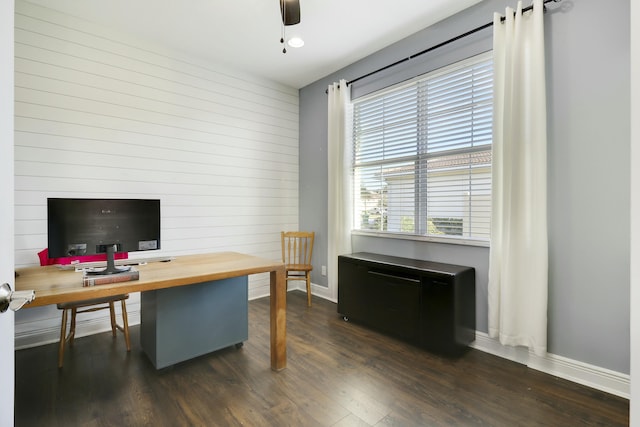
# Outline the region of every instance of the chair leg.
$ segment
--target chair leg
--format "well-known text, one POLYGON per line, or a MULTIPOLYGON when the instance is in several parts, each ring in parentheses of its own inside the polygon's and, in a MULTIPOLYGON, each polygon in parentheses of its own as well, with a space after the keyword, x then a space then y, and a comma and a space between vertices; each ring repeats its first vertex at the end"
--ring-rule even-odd
POLYGON ((77 308, 72 308, 71 311, 71 324, 69 332, 67 339, 69 341, 69 345, 72 347, 74 343, 75 334, 76 326, 76 322, 77 308))
POLYGON ((60 337, 59 348, 59 354, 58 367, 61 368, 63 367, 64 353, 64 349, 66 338, 67 318, 67 314, 68 310, 64 309, 62 315, 62 321, 60 337))
POLYGON ((311 307, 311 292, 310 279, 310 275, 307 271, 306 275, 306 279, 307 297, 307 301, 308 307, 311 307))
POLYGON ((109 305, 110 318, 111 324, 112 335, 115 339, 116 335, 116 322, 115 311, 114 302, 110 300, 109 305))
POLYGON ((123 333, 124 333, 127 350, 129 352, 131 349, 130 340, 129 329, 128 320, 128 316, 126 308, 126 303, 124 299, 121 302, 122 313, 123 323, 123 333))

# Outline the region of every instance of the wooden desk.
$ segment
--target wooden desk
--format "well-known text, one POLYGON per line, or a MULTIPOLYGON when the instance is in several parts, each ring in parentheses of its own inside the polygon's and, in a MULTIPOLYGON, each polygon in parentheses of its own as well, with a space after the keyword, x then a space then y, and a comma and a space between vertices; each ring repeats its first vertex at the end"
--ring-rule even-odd
POLYGON ((284 263, 234 252, 216 253, 180 256, 169 262, 157 262, 136 266, 140 273, 140 279, 135 281, 82 288, 81 275, 72 271, 64 271, 54 266, 21 268, 17 270, 19 275, 15 280, 16 290, 35 290, 36 299, 23 307, 27 308, 133 292, 141 292, 181 286, 261 273, 270 272, 270 327, 271 369, 278 371, 286 368, 286 285, 284 277, 284 263))

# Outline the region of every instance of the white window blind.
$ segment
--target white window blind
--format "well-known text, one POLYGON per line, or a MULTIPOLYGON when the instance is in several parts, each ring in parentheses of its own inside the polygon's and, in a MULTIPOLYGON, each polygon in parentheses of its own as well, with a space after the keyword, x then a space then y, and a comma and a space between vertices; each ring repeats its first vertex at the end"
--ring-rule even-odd
POLYGON ((468 239, 489 240, 490 223, 493 80, 492 58, 489 53, 472 58, 425 75, 404 84, 353 101, 353 124, 354 228, 358 230, 468 239))

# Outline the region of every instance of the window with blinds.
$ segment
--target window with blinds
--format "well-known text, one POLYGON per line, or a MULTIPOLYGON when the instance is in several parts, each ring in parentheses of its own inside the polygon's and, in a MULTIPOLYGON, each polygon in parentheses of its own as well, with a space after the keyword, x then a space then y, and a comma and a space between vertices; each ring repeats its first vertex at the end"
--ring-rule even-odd
POLYGON ((491 54, 487 53, 419 77, 411 81, 353 101, 353 128, 354 226, 356 230, 407 234, 436 237, 489 240, 490 224, 492 118, 493 106, 493 72, 491 54))

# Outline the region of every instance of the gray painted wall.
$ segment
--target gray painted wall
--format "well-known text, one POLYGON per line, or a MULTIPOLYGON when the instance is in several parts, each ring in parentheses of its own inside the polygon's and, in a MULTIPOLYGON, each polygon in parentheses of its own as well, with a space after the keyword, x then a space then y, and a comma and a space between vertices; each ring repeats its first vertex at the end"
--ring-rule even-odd
MULTIPOLYGON (((620 0, 606 5, 597 0, 564 0, 558 4, 552 3, 545 18, 547 57, 548 115, 549 251, 550 255, 548 348, 551 353, 623 373, 629 373, 629 314, 630 148, 630 47, 629 0, 620 0)), ((351 65, 300 90, 300 228, 316 230, 317 236, 313 262, 315 266, 327 265, 327 157, 327 110, 325 89, 329 84, 342 78, 350 80, 490 21, 494 11, 503 11, 507 5, 515 6, 516 1, 487 0, 351 65)), ((489 249, 485 248, 360 236, 352 236, 353 249, 474 266, 477 270, 477 325, 479 331, 487 332, 487 281, 489 249)), ((491 48, 491 33, 489 29, 353 85, 351 94, 355 97, 491 48)), ((327 287, 327 281, 316 267, 312 277, 314 283, 327 287)))

